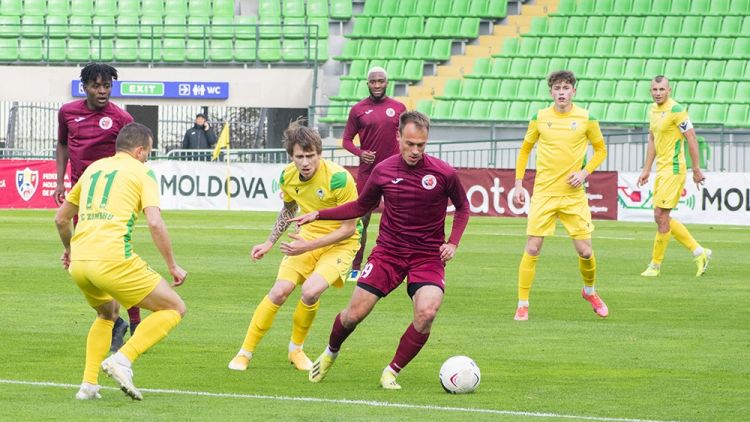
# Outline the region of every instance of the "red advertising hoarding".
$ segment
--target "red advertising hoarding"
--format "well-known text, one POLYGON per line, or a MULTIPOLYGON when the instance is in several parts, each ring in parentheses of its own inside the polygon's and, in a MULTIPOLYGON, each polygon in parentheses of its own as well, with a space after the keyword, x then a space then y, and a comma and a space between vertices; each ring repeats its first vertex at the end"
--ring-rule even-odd
MULTIPOLYGON (((57 177, 56 164, 54 160, 0 160, 0 208, 56 208, 54 197, 57 177)), ((70 189, 70 179, 66 172, 65 181, 66 190, 70 189)))

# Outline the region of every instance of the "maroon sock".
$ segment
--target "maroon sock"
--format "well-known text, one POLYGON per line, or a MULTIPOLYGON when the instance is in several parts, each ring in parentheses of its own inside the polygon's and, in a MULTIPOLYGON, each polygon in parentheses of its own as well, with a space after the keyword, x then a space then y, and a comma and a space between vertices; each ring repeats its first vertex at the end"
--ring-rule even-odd
POLYGON ((128 309, 129 320, 131 326, 135 324, 136 325, 140 323, 141 319, 140 308, 135 306, 128 309))
POLYGON ((345 328, 341 322, 340 315, 341 314, 337 314, 330 334, 329 341, 329 348, 331 352, 338 352, 342 344, 346 339, 354 330, 354 328, 350 329, 345 328))
POLYGON ((390 364, 391 368, 397 371, 399 371, 405 367, 419 352, 428 340, 430 333, 423 334, 418 332, 414 327, 412 323, 410 325, 402 336, 394 357, 390 364))

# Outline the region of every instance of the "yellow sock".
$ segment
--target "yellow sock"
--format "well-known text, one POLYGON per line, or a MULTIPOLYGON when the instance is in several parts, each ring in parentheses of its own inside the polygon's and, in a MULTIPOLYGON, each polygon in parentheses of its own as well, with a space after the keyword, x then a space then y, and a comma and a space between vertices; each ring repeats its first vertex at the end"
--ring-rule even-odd
POLYGON ((254 352, 257 346, 257 345, 272 325, 274 318, 280 307, 272 302, 267 295, 266 295, 256 309, 251 320, 242 348, 247 351, 254 352))
POLYGON ((157 343, 166 337, 171 330, 178 325, 181 320, 180 314, 173 309, 154 312, 144 319, 139 325, 135 333, 121 348, 120 352, 133 362, 141 355, 157 343))
POLYGON ((579 270, 582 276, 583 280, 585 286, 592 287, 594 286, 596 277, 596 261, 595 256, 592 251, 592 255, 587 259, 579 256, 579 270))
POLYGON ((519 300, 525 301, 529 300, 530 291, 535 275, 535 270, 538 256, 532 256, 524 251, 519 267, 518 282, 518 294, 519 300))
POLYGON ((293 320, 291 340, 294 343, 299 345, 303 344, 311 326, 315 318, 320 304, 320 299, 315 304, 307 306, 301 299, 298 303, 293 316, 293 320))
POLYGON ((671 237, 671 232, 662 233, 657 231, 654 242, 652 257, 651 263, 655 264, 660 265, 664 259, 665 253, 671 237))
POLYGON ((97 317, 93 323, 88 333, 86 347, 85 369, 84 370, 83 381, 94 385, 98 384, 98 376, 101 364, 109 351, 110 346, 112 339, 112 330, 114 326, 114 321, 107 320, 97 317))
POLYGON ((694 239, 685 226, 674 218, 670 219, 670 230, 674 238, 689 250, 692 252, 694 250, 699 246, 698 242, 694 239))

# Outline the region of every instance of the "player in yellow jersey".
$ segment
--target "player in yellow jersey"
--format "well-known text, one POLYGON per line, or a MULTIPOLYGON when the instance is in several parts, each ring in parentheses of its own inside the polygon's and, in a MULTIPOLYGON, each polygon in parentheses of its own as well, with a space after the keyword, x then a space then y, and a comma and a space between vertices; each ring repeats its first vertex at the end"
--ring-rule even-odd
POLYGON ((153 241, 166 263, 173 280, 172 286, 180 286, 188 275, 175 261, 168 233, 160 213, 158 185, 153 172, 144 164, 152 148, 152 132, 146 127, 137 123, 130 123, 121 129, 116 139, 116 156, 97 161, 90 165, 69 193, 56 215, 55 221, 64 249, 61 260, 91 307, 97 311, 97 317, 88 332, 83 383, 75 398, 83 400, 100 398, 98 381, 99 367, 118 382, 123 392, 135 400, 142 400, 142 395, 133 384, 131 364, 142 354, 165 337, 180 322, 186 311, 185 303, 166 281, 134 252, 131 240, 135 223, 141 210, 145 214, 153 241), (116 353, 105 359, 110 347, 114 322, 118 317, 119 303, 128 308, 135 305, 153 311, 141 323, 133 335, 116 353), (73 234, 72 219, 77 213, 78 223, 73 234))
POLYGON ((670 97, 671 89, 667 78, 660 75, 652 79, 651 92, 654 102, 649 113, 649 133, 646 158, 642 172, 638 180, 639 187, 648 182, 652 164, 656 158, 656 176, 653 189, 654 195, 653 199, 654 217, 657 227, 657 233, 655 237, 651 262, 641 275, 647 277, 655 277, 660 274, 661 266, 670 239, 673 235, 678 241, 692 252, 697 269, 696 277, 703 275, 707 269, 712 253, 711 249, 704 248, 695 240, 684 225, 670 216, 671 211, 677 205, 686 180, 685 140, 691 156, 693 180, 698 188, 706 180, 701 171, 697 139, 686 109, 670 97))
POLYGON ((579 257, 579 267, 584 283, 582 297, 590 303, 598 316, 607 317, 608 308, 595 291, 596 271, 596 260, 592 249, 591 234, 594 228, 584 186, 586 179, 605 159, 607 152, 597 119, 586 110, 576 106, 572 101, 575 94, 576 77, 572 72, 563 70, 551 73, 547 80, 554 103, 551 107, 539 110, 531 120, 517 159, 515 189, 513 200, 518 207, 525 205, 526 197, 522 184, 528 158, 535 144, 537 145, 535 182, 528 215, 527 230, 528 238, 519 268, 518 285, 519 302, 514 319, 521 321, 528 320, 529 294, 535 274, 536 265, 545 236, 554 235, 556 220, 560 220, 571 238, 579 257), (587 165, 582 166, 590 142, 595 152, 587 165))
MULTIPOLYGON (((275 284, 256 308, 250 323, 241 349, 228 365, 229 369, 241 371, 246 370, 259 342, 270 328, 277 312, 297 285, 301 286, 301 297, 294 312, 288 359, 299 370, 309 370, 313 364, 303 351, 303 344, 319 308, 320 296, 329 286, 342 287, 351 268, 352 261, 359 248, 361 226, 356 219, 342 221, 320 221, 304 226, 299 233, 288 235, 293 241, 281 243, 281 250, 285 255, 280 265, 275 284)), ((261 260, 286 230, 299 208, 303 214, 340 205, 357 199, 357 190, 353 177, 342 167, 321 158, 322 141, 316 132, 297 121, 292 123, 284 133, 285 148, 293 161, 283 170, 280 180, 284 204, 268 238, 265 242, 252 248, 250 256, 253 261, 261 260)))

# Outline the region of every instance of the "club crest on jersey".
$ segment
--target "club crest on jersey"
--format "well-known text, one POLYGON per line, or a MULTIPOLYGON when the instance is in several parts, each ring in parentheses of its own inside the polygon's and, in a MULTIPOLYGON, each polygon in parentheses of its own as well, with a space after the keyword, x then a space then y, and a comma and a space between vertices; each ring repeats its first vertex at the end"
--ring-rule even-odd
POLYGON ((392 117, 395 116, 395 111, 394 109, 389 107, 389 108, 386 109, 385 113, 388 117, 392 117))
POLYGON ((38 186, 39 177, 39 172, 35 170, 33 171, 28 167, 24 169, 16 171, 16 185, 18 193, 24 201, 29 201, 34 194, 38 186))
POLYGON ((572 121, 570 126, 572 131, 577 129, 577 121, 572 121))
POLYGON ((322 188, 318 188, 316 191, 316 196, 317 194, 318 198, 322 200, 324 196, 324 192, 322 188))
POLYGON ((552 123, 553 122, 547 122, 547 125, 549 129, 551 129, 552 123))
POLYGON ((107 116, 104 116, 106 117, 102 117, 99 121, 99 124, 100 128, 106 130, 111 128, 113 124, 113 122, 111 118, 107 116))
POLYGON ((424 189, 430 190, 434 189, 437 185, 437 181, 434 175, 429 174, 424 176, 421 182, 424 189))

